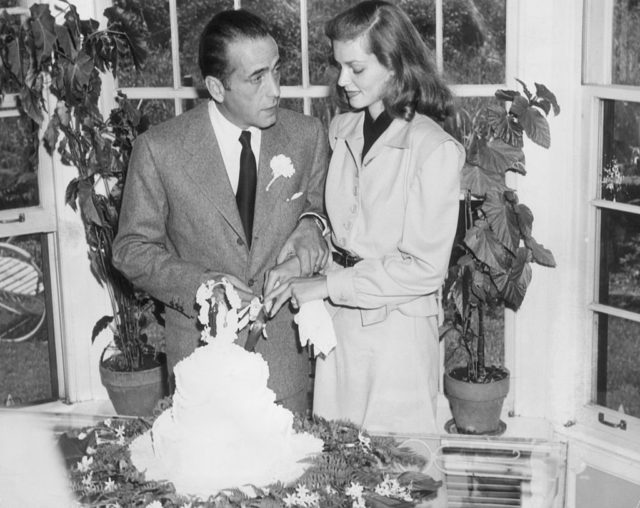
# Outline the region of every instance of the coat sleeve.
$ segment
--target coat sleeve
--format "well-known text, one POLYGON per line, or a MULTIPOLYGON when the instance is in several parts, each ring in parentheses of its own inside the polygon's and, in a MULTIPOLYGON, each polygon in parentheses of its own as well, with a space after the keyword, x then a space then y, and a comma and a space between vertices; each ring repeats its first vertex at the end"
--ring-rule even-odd
POLYGON ((196 290, 202 282, 211 276, 204 267, 180 259, 173 250, 166 229, 166 221, 170 204, 147 137, 143 135, 136 139, 132 152, 123 196, 119 220, 119 229, 113 245, 113 264, 120 271, 136 286, 171 307, 191 317, 195 315, 194 303, 196 290))
POLYGON ((327 137, 321 122, 315 118, 313 124, 314 128, 312 136, 313 148, 313 152, 307 190, 307 200, 301 216, 312 214, 321 216, 325 222, 327 221, 324 206, 324 189, 328 164, 328 148, 327 137))
POLYGON ((415 173, 410 184, 405 207, 402 235, 395 251, 377 259, 364 259, 353 267, 327 273, 327 281, 330 299, 337 304, 363 308, 375 308, 387 305, 400 305, 421 296, 438 291, 443 283, 447 270, 456 229, 459 209, 460 170, 464 162, 464 149, 453 140, 441 143, 423 162, 415 173))

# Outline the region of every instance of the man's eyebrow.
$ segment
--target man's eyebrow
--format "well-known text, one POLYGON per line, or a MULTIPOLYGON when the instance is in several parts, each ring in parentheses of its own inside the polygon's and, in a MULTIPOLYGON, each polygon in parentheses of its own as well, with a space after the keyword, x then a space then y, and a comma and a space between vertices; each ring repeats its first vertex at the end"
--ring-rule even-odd
MULTIPOLYGON (((269 71, 269 67, 265 66, 258 69, 257 69, 249 75, 249 79, 260 75, 265 73, 269 71)), ((281 62, 280 58, 278 58, 278 59, 273 66, 273 68, 275 68, 279 66, 281 62)))

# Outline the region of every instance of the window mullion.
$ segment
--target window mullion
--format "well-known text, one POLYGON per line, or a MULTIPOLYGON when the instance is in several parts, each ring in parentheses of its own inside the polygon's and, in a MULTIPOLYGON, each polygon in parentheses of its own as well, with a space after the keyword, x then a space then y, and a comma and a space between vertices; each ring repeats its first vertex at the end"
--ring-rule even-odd
POLYGON ((440 74, 443 74, 444 70, 443 55, 443 32, 444 28, 443 15, 443 0, 435 0, 435 11, 436 25, 435 29, 436 51, 436 63, 437 69, 440 74))
MULTIPOLYGON (((309 64, 308 26, 308 4, 307 0, 300 0, 299 6, 300 12, 300 26, 301 48, 302 87, 304 90, 310 87, 309 64)), ((311 99, 306 95, 303 99, 303 112, 309 116, 311 113, 311 99)))

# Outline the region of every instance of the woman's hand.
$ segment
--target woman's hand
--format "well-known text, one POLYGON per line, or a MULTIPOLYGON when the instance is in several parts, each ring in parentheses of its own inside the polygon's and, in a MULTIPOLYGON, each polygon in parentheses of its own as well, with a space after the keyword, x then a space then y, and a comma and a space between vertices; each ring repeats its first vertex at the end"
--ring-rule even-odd
POLYGON ((270 292, 265 294, 264 300, 265 310, 270 317, 274 316, 285 302, 290 299, 294 308, 297 308, 304 303, 314 300, 321 300, 328 297, 328 289, 325 275, 318 275, 310 277, 294 277, 280 284, 270 292))
POLYGON ((301 276, 301 268, 299 260, 296 256, 293 256, 268 271, 266 275, 263 293, 265 296, 276 288, 281 284, 292 278, 301 276))

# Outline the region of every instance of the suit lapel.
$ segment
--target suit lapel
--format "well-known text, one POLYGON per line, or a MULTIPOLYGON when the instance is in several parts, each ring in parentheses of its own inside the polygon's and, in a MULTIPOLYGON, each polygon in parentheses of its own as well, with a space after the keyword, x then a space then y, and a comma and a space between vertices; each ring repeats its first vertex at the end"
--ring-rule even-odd
POLYGON ((273 172, 270 166, 270 162, 274 156, 281 154, 287 155, 286 148, 289 142, 289 137, 280 119, 273 127, 262 131, 262 136, 259 163, 255 210, 254 213, 254 232, 259 232, 265 230, 274 219, 273 212, 278 203, 282 192, 286 185, 284 181, 280 181, 282 177, 273 182, 268 191, 266 189, 272 178, 273 172))
POLYGON ((235 195, 231 186, 217 141, 208 114, 208 107, 206 103, 194 110, 192 127, 187 135, 183 137, 183 147, 188 154, 184 169, 186 175, 191 179, 195 189, 211 202, 219 211, 227 222, 239 236, 244 237, 244 232, 235 199, 235 195))

